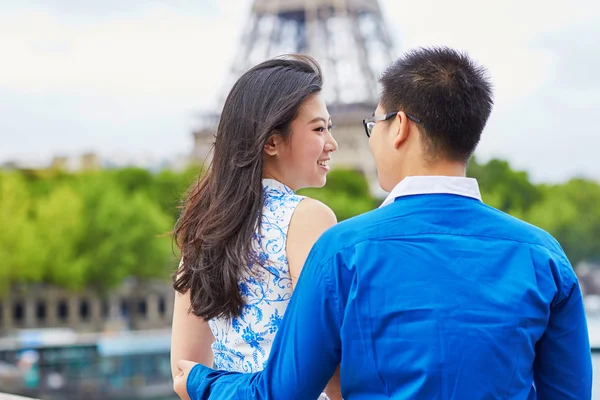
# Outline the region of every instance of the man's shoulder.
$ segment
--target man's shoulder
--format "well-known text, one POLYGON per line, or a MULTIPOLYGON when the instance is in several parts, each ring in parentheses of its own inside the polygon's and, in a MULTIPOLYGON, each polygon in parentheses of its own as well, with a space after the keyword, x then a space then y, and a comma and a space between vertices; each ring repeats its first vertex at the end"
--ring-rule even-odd
POLYGON ((498 212, 505 224, 509 229, 513 238, 528 245, 533 260, 538 272, 549 274, 551 275, 558 291, 553 303, 557 304, 568 296, 573 286, 577 284, 578 279, 566 254, 559 243, 550 233, 539 227, 522 220, 499 211, 498 212))
MULTIPOLYGON (((412 212, 400 212, 391 205, 373 210, 340 222, 323 233, 317 242, 322 257, 327 257, 366 241, 377 241, 388 236, 393 233, 402 235, 422 231, 422 221, 423 215, 412 212)), ((536 247, 548 253, 561 262, 568 261, 562 248, 556 239, 545 230, 480 202, 480 206, 474 207, 474 214, 470 215, 478 222, 461 226, 463 228, 456 228, 458 232, 470 236, 485 236, 492 240, 513 241, 536 247), (469 232, 463 232, 466 228, 469 232)))
POLYGON ((542 228, 499 210, 489 206, 487 207, 496 223, 492 224, 495 228, 493 234, 512 240, 523 242, 543 248, 560 256, 564 256, 564 252, 558 241, 548 232, 542 228))
POLYGON ((369 240, 375 240, 376 238, 373 233, 373 228, 381 224, 385 218, 380 209, 376 209, 340 222, 330 228, 322 234, 317 243, 324 251, 332 255, 342 250, 353 246, 359 243, 369 240))

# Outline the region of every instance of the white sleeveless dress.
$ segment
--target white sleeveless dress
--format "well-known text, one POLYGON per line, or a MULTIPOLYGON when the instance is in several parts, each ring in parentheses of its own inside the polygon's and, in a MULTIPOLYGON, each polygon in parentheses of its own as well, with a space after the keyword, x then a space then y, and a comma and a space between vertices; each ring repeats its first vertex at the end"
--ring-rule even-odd
MULTIPOLYGON (((239 283, 239 289, 245 304, 239 317, 233 318, 220 317, 208 321, 215 339, 212 347, 216 369, 248 373, 261 371, 266 364, 274 338, 292 294, 292 285, 286 253, 286 243, 288 227, 296 207, 304 197, 296 194, 292 189, 274 179, 263 179, 264 201, 259 231, 255 232, 253 246, 262 264, 250 266, 251 274, 245 273, 239 283)), ((324 394, 318 399, 327 399, 324 394)))

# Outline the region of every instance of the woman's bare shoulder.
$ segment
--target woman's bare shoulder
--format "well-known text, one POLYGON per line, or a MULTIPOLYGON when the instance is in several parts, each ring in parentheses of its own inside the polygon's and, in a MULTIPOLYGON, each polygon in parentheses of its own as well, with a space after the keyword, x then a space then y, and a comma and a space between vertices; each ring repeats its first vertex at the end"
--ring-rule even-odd
POLYGON ((304 198, 298 205, 292 217, 293 224, 298 222, 302 225, 309 225, 313 224, 320 225, 332 225, 336 223, 337 219, 334 212, 326 205, 322 202, 318 200, 310 198, 304 198))

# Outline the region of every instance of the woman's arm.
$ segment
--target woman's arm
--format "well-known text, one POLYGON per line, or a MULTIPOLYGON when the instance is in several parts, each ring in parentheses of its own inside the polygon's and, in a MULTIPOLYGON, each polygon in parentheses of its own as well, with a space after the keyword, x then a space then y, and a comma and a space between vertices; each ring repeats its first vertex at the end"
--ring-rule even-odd
POLYGON ((177 362, 181 359, 189 359, 209 367, 213 367, 213 355, 211 345, 214 341, 214 337, 207 322, 203 319, 189 312, 190 308, 190 292, 184 294, 176 293, 175 295, 171 342, 171 365, 173 378, 179 373, 177 366, 177 362))
MULTIPOLYGON (((299 203, 292 217, 288 231, 286 250, 292 283, 294 289, 310 250, 314 244, 324 231, 337 223, 336 217, 332 210, 322 203, 314 199, 306 198, 299 203)), ((325 388, 325 392, 331 400, 341 400, 339 366, 335 373, 325 388)))

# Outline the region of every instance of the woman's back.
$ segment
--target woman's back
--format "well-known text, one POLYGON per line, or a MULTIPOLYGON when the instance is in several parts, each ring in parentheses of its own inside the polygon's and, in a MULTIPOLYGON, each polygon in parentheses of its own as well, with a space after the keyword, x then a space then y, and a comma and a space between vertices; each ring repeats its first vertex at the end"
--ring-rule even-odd
POLYGON ((214 362, 217 369, 241 372, 254 372, 262 370, 270 353, 272 343, 292 293, 292 284, 286 252, 287 233, 293 213, 303 197, 296 194, 292 189, 273 179, 263 179, 264 200, 259 231, 255 232, 252 245, 262 265, 257 264, 250 266, 250 273, 243 273, 238 286, 244 302, 240 315, 234 318, 226 317, 213 318, 208 322, 215 339, 212 347, 214 354, 214 362))

